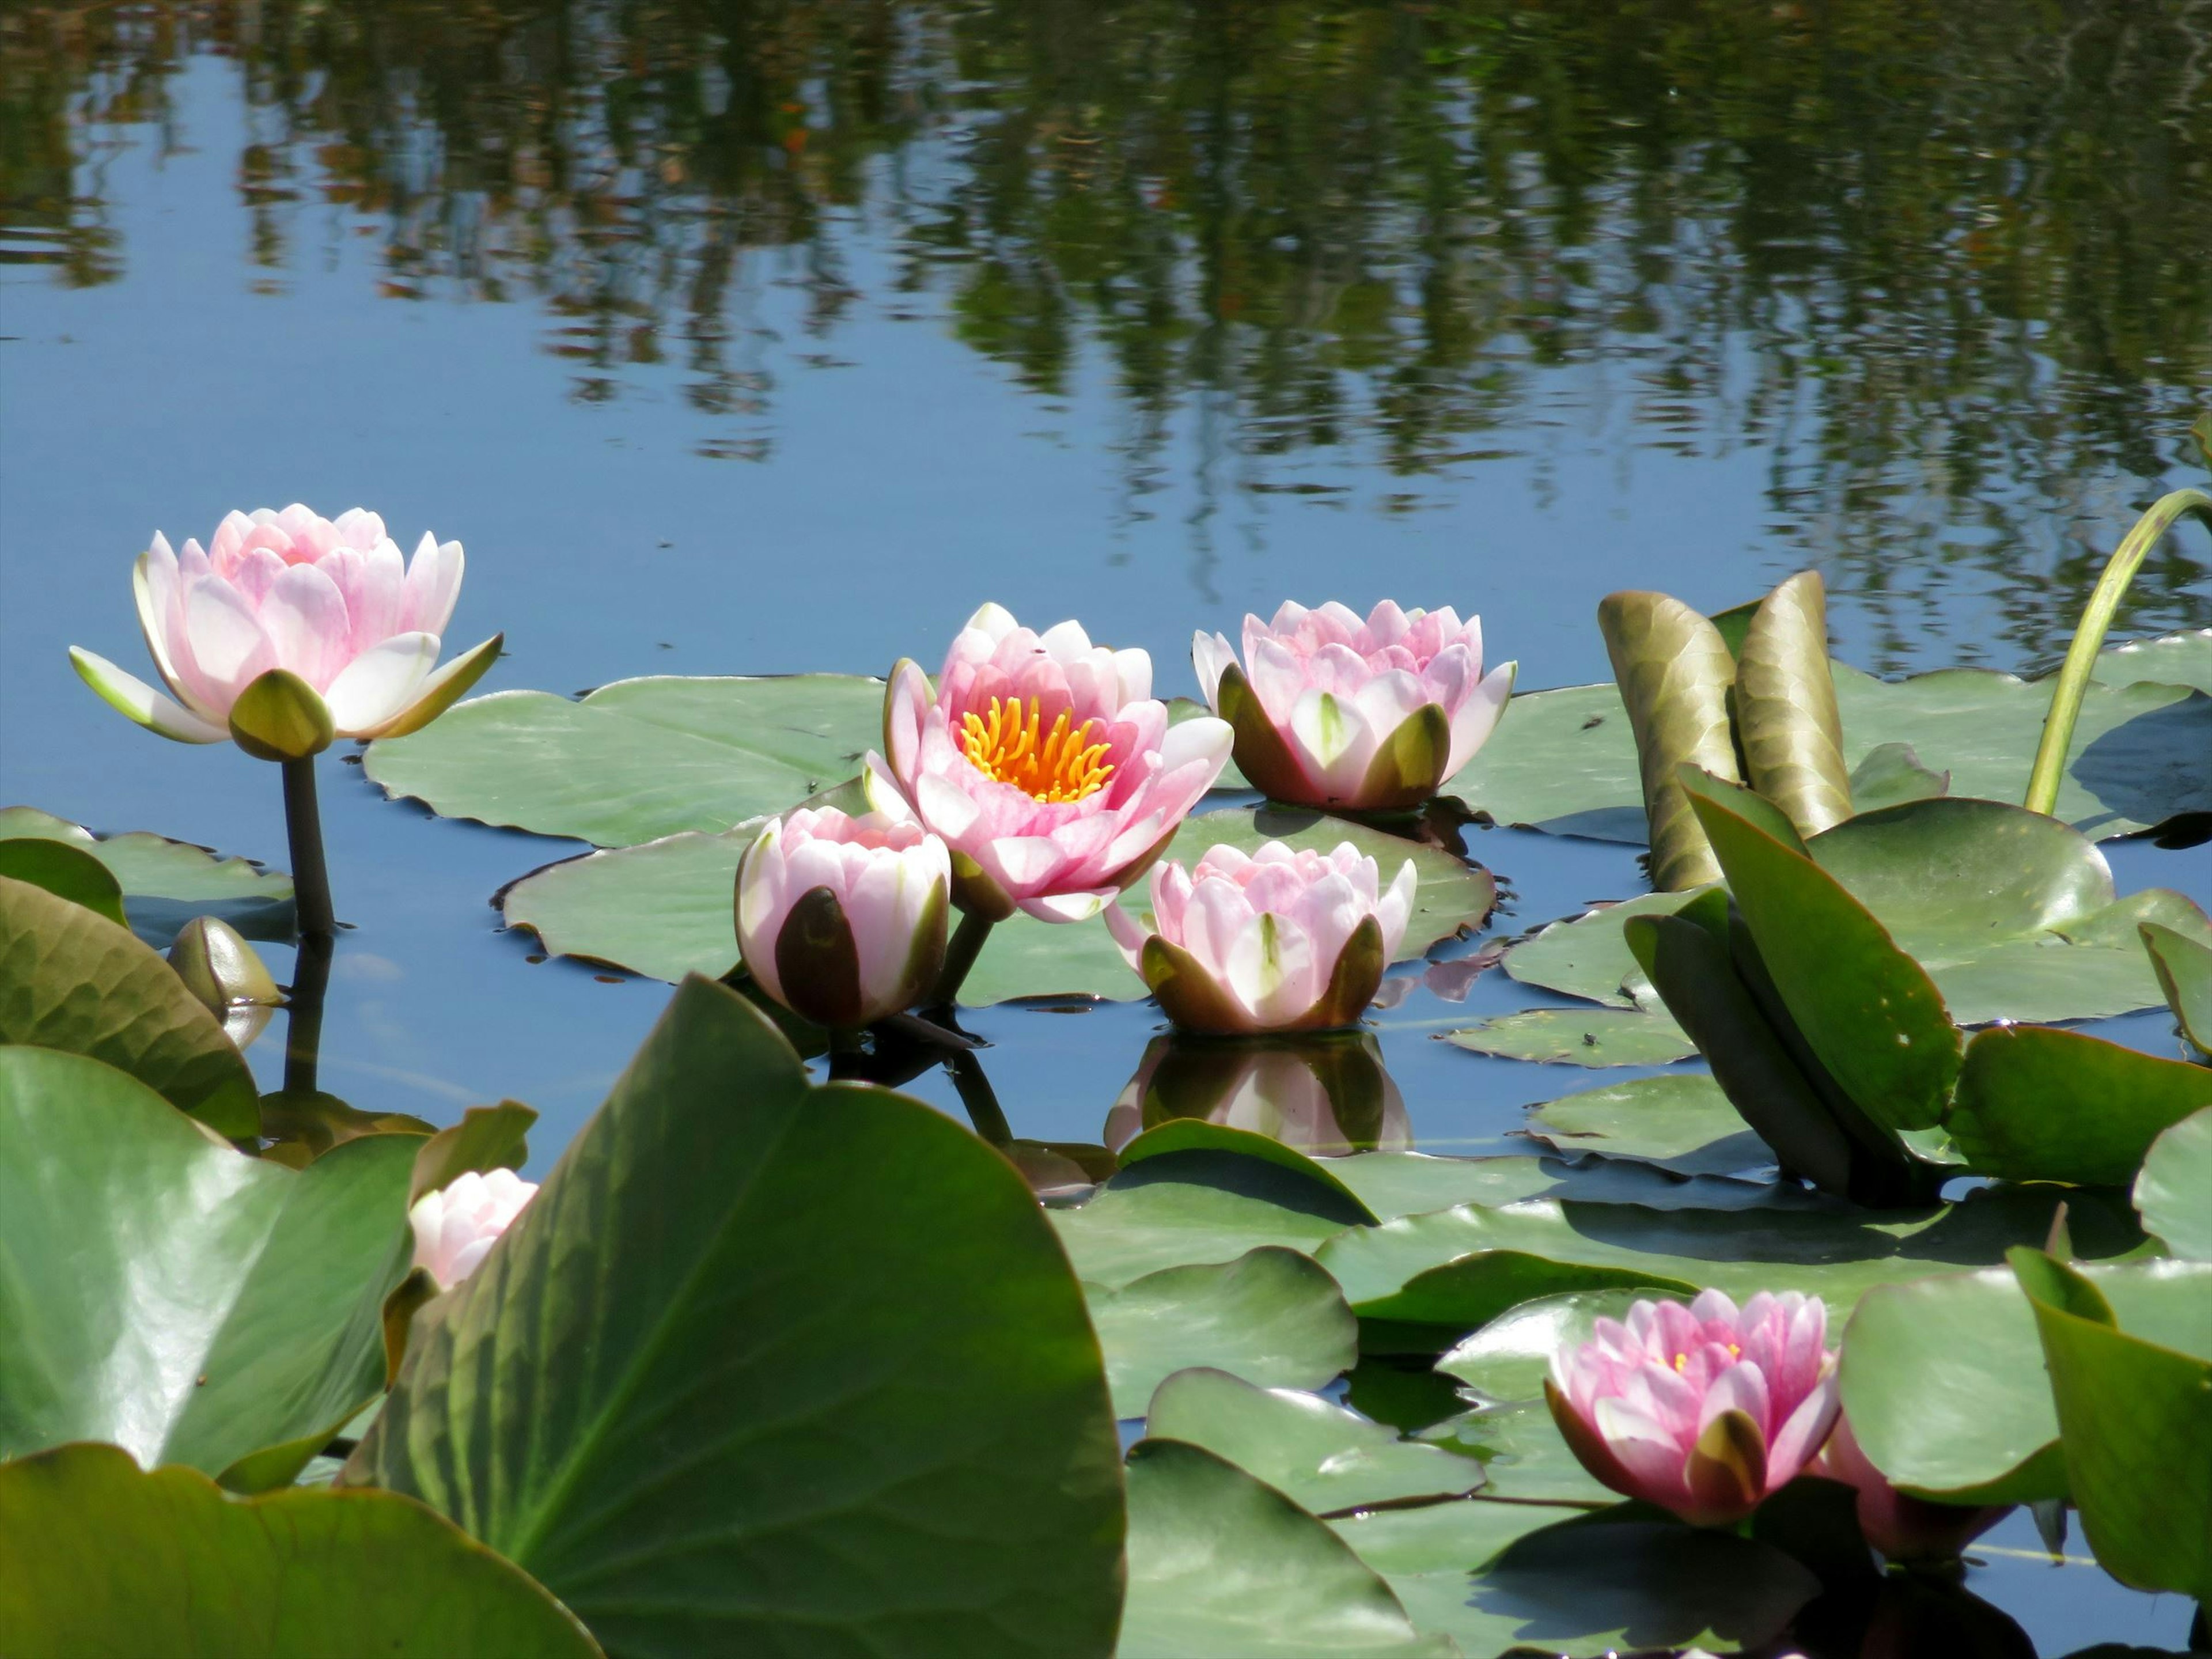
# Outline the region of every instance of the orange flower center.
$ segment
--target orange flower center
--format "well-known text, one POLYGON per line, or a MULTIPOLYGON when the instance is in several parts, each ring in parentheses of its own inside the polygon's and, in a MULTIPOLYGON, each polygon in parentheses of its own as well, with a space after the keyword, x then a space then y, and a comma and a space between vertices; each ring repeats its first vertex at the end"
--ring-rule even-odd
POLYGON ((1042 715, 1038 699, 994 699, 987 718, 971 711, 963 716, 963 742, 966 757, 994 781, 1013 785, 1038 800, 1048 804, 1079 801, 1104 786, 1115 769, 1105 758, 1109 745, 1090 741, 1095 721, 1088 720, 1070 731, 1070 712, 1063 710, 1041 740, 1042 715))

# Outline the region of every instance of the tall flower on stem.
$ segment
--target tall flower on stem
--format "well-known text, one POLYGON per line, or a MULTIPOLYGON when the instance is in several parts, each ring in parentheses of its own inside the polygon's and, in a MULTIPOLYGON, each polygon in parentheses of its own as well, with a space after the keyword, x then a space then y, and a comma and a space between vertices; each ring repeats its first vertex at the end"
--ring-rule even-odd
POLYGON ((1039 635, 997 605, 985 605, 953 641, 934 690, 916 662, 901 660, 889 680, 884 717, 885 759, 870 754, 863 781, 879 807, 902 798, 951 851, 953 902, 963 911, 936 990, 937 1001, 950 1001, 994 924, 1019 909, 1046 921, 1075 921, 1095 915, 1150 866, 1228 761, 1231 732, 1223 721, 1202 717, 1170 726, 1164 704, 1152 697, 1149 654, 1094 646, 1079 623, 1066 621, 1039 635))
POLYGON ((1614 1491, 1667 1508, 1695 1524, 1727 1525, 1741 1520, 1802 1470, 1826 1443, 1839 1412, 1835 1354, 1825 1346, 1826 1306, 1817 1298, 1795 1292, 1755 1294, 1741 1308, 1718 1290, 1705 1290, 1689 1306, 1665 1300, 1638 1300, 1623 1322, 1599 1318, 1591 1340, 1555 1353, 1545 1392, 1551 1413, 1571 1448, 1591 1475, 1614 1491))
POLYGON ((159 532, 137 562, 133 579, 142 631, 167 696, 92 652, 71 647, 76 671, 106 702, 138 724, 173 740, 206 744, 230 738, 254 757, 282 763, 292 863, 302 933, 327 935, 334 927, 321 842, 312 758, 337 738, 396 737, 421 728, 466 692, 499 656, 499 635, 438 668, 442 635, 458 598, 465 563, 461 544, 425 536, 406 562, 378 515, 356 507, 332 521, 297 505, 226 516, 206 549, 189 538, 179 554, 159 532))
POLYGON ((1243 663, 1225 635, 1200 632, 1194 636, 1194 663, 1203 695, 1235 731, 1235 759, 1253 786, 1277 800, 1340 811, 1389 811, 1419 807, 1469 760, 1493 731, 1510 694, 1516 665, 1509 662, 1485 676, 1480 618, 1462 622, 1452 609, 1408 611, 1385 599, 1364 619, 1335 601, 1313 610, 1286 601, 1269 623, 1248 614, 1243 625, 1243 663))

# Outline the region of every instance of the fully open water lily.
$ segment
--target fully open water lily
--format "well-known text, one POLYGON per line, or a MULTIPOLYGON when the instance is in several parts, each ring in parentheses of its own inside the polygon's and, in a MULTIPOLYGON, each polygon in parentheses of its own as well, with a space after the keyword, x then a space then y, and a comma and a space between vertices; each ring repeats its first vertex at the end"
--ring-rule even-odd
POLYGON ((410 562, 404 560, 378 514, 356 508, 328 520, 296 503, 283 510, 228 514, 205 549, 189 538, 178 554, 158 532, 134 568, 134 590, 147 647, 168 696, 82 647, 70 650, 76 672, 109 703, 146 728, 179 741, 206 744, 233 738, 263 759, 301 759, 340 737, 368 738, 416 731, 465 693, 499 655, 498 635, 438 668, 442 636, 458 597, 465 567, 462 545, 423 536, 410 562))
POLYGON ((1218 1034, 1329 1030, 1354 1023, 1371 1001, 1406 931, 1415 895, 1418 873, 1410 860, 1401 865, 1387 890, 1381 888, 1378 863, 1346 842, 1327 854, 1271 841, 1251 855, 1227 844, 1212 847, 1190 871, 1173 860, 1153 870, 1151 888, 1154 922, 1149 929, 1118 905, 1107 911, 1107 926, 1127 958, 1177 1026, 1188 1031, 1218 1034))
POLYGON ((1822 1448, 1838 1414, 1835 1354, 1825 1346, 1826 1308, 1820 1299, 1797 1292, 1758 1293, 1741 1308, 1720 1291, 1705 1290, 1689 1306, 1667 1300, 1638 1300, 1623 1322, 1599 1318, 1591 1340, 1555 1352, 1545 1395, 1562 1435, 1590 1474, 1614 1491, 1665 1508, 1698 1525, 1731 1525, 1797 1475, 1822 1448))
POLYGON ((906 812, 854 817, 835 808, 801 809, 768 822, 739 862, 735 896, 736 929, 746 968, 765 993, 801 1017, 833 1029, 856 1029, 910 1006, 933 985, 944 957, 951 864, 945 845, 906 812))
POLYGON ((917 663, 902 659, 893 671, 886 696, 884 730, 887 763, 871 754, 866 775, 872 802, 899 793, 951 851, 955 902, 987 922, 1002 920, 1018 908, 1047 921, 1081 921, 1097 914, 1149 866, 1227 763, 1232 736, 1224 721, 1200 717, 1170 726, 1165 705, 1152 696, 1152 664, 1146 651, 1095 647, 1079 623, 1066 621, 1039 635, 999 605, 985 605, 953 641, 934 691, 917 663))
POLYGON ((1243 664, 1225 635, 1200 632, 1194 637, 1194 663, 1204 696, 1235 731, 1235 759, 1252 785, 1278 800, 1343 811, 1394 811, 1420 805, 1471 758, 1496 726, 1511 691, 1516 665, 1510 662, 1484 676, 1480 617, 1462 623, 1453 609, 1407 611, 1385 599, 1364 619, 1335 601, 1313 610, 1285 601, 1269 624, 1249 614, 1244 621, 1243 664))

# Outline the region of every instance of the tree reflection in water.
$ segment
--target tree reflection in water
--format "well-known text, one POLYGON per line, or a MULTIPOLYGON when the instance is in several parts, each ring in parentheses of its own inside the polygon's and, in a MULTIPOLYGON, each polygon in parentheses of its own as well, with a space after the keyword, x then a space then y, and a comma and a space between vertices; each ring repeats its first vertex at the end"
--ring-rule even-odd
MULTIPOLYGON (((935 315, 1037 395, 1062 395, 1087 354, 1111 365, 1133 509, 1161 471, 1224 452, 1246 489, 1328 492, 1268 459, 1328 451, 1382 473, 1384 506, 1418 506, 1426 481, 1502 453, 1537 454, 1570 422, 1587 442, 1711 456, 1759 445, 1774 524, 1874 620, 1877 657, 1913 658, 1934 598, 1966 570, 1996 591, 2010 659, 2051 656, 2094 578, 2105 532, 2186 457, 2190 392, 2212 383, 2212 20, 2186 0, 1680 0, 1369 5, 1315 0, 1039 0, 645 4, 264 0, 260 3, 14 7, 0 22, 0 257, 82 285, 112 279, 131 256, 105 215, 103 164, 135 127, 173 143, 171 79, 199 52, 236 60, 253 135, 237 161, 256 280, 276 286, 336 206, 374 228, 390 296, 537 300, 580 399, 619 398, 627 366, 681 358, 694 405, 731 420, 717 454, 765 456, 772 380, 750 315, 764 283, 797 284, 823 354, 856 301, 855 235, 894 254, 878 309, 935 315)), ((2119 623, 2130 632, 2212 621, 2201 558, 2170 539, 2119 623)))

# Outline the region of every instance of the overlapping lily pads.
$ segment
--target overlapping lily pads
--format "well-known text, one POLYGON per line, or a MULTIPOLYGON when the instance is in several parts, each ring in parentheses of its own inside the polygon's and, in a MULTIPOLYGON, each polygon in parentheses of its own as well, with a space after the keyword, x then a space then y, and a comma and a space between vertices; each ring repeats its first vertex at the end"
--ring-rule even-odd
MULTIPOLYGON (((739 960, 730 903, 737 864, 749 837, 739 832, 720 835, 690 833, 551 865, 513 884, 500 898, 510 924, 532 927, 550 950, 673 980, 690 971, 722 976, 739 960)), ((1327 850, 1346 840, 1383 863, 1386 877, 1410 858, 1421 880, 1401 955, 1416 957, 1440 939, 1481 925, 1496 900, 1490 875, 1436 848, 1416 845, 1379 830, 1309 811, 1264 807, 1219 811, 1194 817, 1181 828, 1167 855, 1192 861, 1217 842, 1251 849, 1271 839, 1327 850)), ((1146 994, 1101 923, 1048 924, 1020 915, 996 927, 963 989, 962 1000, 978 1005, 1024 996, 1073 994, 1129 1001, 1146 994)), ((1121 902, 1141 914, 1146 892, 1141 882, 1121 902)))
MULTIPOLYGON (((2180 812, 2212 809, 2212 696, 2205 695, 2203 635, 2186 635, 2106 652, 2085 698, 2057 815, 2098 839, 2134 832, 2180 812)), ((1642 843, 1647 829, 1632 733, 1615 686, 1607 684, 1522 694, 1513 698, 1495 734, 1446 789, 1493 819, 1558 833, 1642 843)), ((1944 669, 1892 684, 1838 662, 1832 665, 1848 763, 1856 769, 1882 744, 1908 744, 1923 769, 1950 772, 1953 795, 2018 801, 2024 791, 2050 700, 2051 685, 1980 669, 1944 669)))
POLYGON ((1771 1152, 1744 1121, 1710 1073, 1682 1073, 1649 1077, 1572 1094, 1547 1103, 1531 1113, 1524 1132, 1564 1154, 1594 1152, 1609 1158, 1637 1159, 1684 1175, 1727 1175, 1771 1164, 1771 1152))
POLYGON ((17 806, 0 810, 0 839, 48 839, 82 851, 106 866, 118 884, 131 928, 155 949, 166 949, 185 921, 201 914, 218 917, 250 939, 289 940, 294 930, 293 887, 289 876, 262 868, 242 858, 221 856, 204 848, 143 831, 98 837, 82 826, 32 807, 17 806))
POLYGON ((342 1146, 300 1173, 220 1146, 145 1085, 93 1059, 28 1047, 0 1047, 0 1459, 78 1439, 115 1442, 146 1463, 185 1463, 246 1490, 285 1483, 384 1382, 380 1304, 404 1271, 412 1243, 405 1214, 415 1137, 373 1135, 342 1146))

